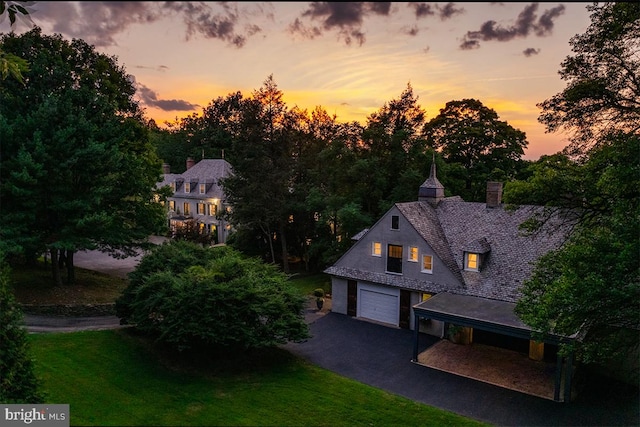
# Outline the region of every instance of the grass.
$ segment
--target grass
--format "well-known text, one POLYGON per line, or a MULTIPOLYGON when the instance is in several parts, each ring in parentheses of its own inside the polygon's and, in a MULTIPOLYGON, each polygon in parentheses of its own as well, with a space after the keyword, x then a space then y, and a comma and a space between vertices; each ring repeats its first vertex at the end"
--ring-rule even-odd
MULTIPOLYGON (((49 334, 30 334, 31 352, 35 359, 37 376, 42 379, 47 404, 66 403, 70 405, 71 425, 115 425, 119 426, 172 425, 295 426, 303 425, 360 426, 393 425, 412 426, 480 426, 485 424, 406 399, 340 376, 299 359, 283 349, 274 349, 225 360, 200 357, 196 360, 183 361, 164 355, 130 330, 115 330, 49 334)), ((30 268, 20 267, 12 270, 12 281, 18 301, 25 304, 91 304, 113 302, 126 286, 127 280, 76 267, 76 285, 53 286, 49 269, 41 264, 30 268)), ((318 286, 330 293, 330 280, 326 274, 297 274, 290 280, 302 293, 310 295, 318 286)))
MULTIPOLYGON (((11 281, 14 292, 19 303, 43 305, 54 304, 94 304, 113 303, 120 295, 127 285, 127 280, 98 272, 75 267, 76 281, 75 285, 67 285, 57 286, 53 283, 49 266, 45 266, 41 261, 34 266, 27 266, 21 265, 13 268, 11 274, 11 281)), ((296 274, 291 279, 291 283, 305 295, 312 295, 315 288, 323 288, 326 292, 330 292, 330 277, 322 272, 313 274, 296 274)))
POLYGON ((310 364, 281 349, 274 349, 246 356, 227 359, 201 358, 197 361, 181 362, 152 350, 151 346, 128 330, 65 333, 61 334, 29 334, 31 350, 36 362, 36 373, 42 380, 48 403, 70 404, 71 425, 162 425, 305 426, 480 426, 485 424, 403 398, 340 376, 310 364))
POLYGON ((127 284, 127 280, 90 270, 75 267, 76 283, 72 285, 65 284, 57 287, 53 282, 49 266, 40 261, 34 266, 17 265, 11 269, 11 282, 17 301, 22 304, 37 304, 41 305, 52 304, 94 304, 113 303, 125 288, 127 284))
POLYGON ((290 280, 293 285, 306 295, 312 295, 314 290, 321 287, 326 293, 331 293, 331 283, 330 278, 327 274, 321 273, 315 273, 313 274, 300 274, 293 276, 290 280))

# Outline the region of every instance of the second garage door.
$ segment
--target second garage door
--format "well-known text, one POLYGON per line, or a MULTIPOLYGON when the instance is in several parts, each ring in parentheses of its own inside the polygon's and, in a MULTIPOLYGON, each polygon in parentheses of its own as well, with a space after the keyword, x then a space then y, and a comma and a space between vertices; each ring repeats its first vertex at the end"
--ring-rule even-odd
POLYGON ((365 286, 361 286, 359 290, 359 295, 358 300, 359 304, 359 316, 365 318, 397 326, 399 317, 399 294, 398 290, 392 289, 386 289, 381 287, 365 286))

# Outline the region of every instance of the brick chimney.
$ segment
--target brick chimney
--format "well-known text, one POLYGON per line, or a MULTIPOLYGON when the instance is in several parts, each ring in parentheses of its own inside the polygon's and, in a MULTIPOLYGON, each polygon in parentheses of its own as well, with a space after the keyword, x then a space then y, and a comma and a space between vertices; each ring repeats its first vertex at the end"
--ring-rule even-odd
POLYGON ((169 174, 170 172, 170 165, 167 163, 163 163, 162 167, 163 173, 164 174, 169 174))
POLYGON ((501 201, 502 196, 502 192, 503 186, 502 182, 491 181, 487 182, 486 197, 486 208, 493 208, 501 206, 502 200, 501 201))
POLYGON ((192 157, 188 157, 186 161, 186 168, 187 170, 191 168, 195 163, 194 159, 192 157))

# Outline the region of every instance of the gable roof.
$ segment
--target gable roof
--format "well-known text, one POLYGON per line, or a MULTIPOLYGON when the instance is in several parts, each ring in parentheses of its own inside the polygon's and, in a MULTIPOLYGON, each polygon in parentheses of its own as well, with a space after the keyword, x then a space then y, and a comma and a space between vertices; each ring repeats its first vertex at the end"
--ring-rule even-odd
POLYGON ((433 249, 436 254, 460 283, 434 283, 428 275, 419 283, 405 277, 377 272, 368 272, 346 267, 331 267, 324 271, 333 275, 412 289, 435 292, 445 291, 511 302, 519 300, 522 283, 530 277, 537 259, 544 254, 561 246, 565 242, 567 226, 563 227, 562 218, 556 217, 535 234, 525 235, 520 229, 520 224, 545 208, 536 206, 521 206, 510 210, 503 207, 489 208, 485 203, 464 201, 458 196, 443 198, 436 206, 424 201, 396 203, 395 206, 417 232, 433 249), (464 252, 481 253, 484 257, 480 271, 465 271, 464 266, 464 252))

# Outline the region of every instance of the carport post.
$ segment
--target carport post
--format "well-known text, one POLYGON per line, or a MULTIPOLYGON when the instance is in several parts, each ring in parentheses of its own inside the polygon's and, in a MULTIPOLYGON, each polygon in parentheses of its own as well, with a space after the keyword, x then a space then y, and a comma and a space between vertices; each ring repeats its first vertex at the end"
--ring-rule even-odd
POLYGON ((414 322, 413 343, 413 354, 412 361, 417 363, 418 359, 418 345, 419 333, 420 317, 418 314, 414 314, 414 322))
POLYGON ((573 363, 573 351, 566 358, 565 375, 564 402, 570 402, 571 400, 572 378, 573 370, 572 361, 573 363))
POLYGON ((563 363, 563 358, 560 353, 557 354, 556 371, 555 375, 554 394, 554 401, 560 401, 560 395, 561 383, 563 363))

